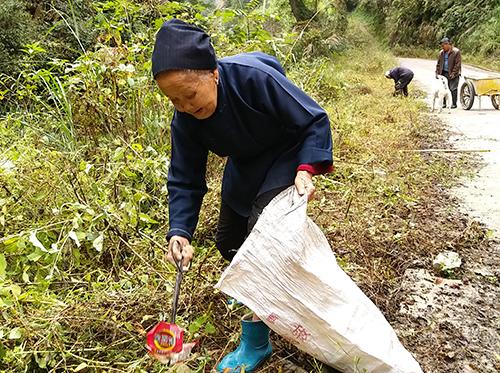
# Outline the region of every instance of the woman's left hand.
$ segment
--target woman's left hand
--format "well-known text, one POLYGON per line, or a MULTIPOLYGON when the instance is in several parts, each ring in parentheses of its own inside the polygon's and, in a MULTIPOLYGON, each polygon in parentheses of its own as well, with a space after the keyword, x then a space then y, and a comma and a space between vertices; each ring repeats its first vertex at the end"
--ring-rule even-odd
POLYGON ((314 198, 315 188, 312 179, 312 174, 307 171, 302 170, 297 172, 295 180, 295 186, 300 196, 307 194, 308 201, 314 198))

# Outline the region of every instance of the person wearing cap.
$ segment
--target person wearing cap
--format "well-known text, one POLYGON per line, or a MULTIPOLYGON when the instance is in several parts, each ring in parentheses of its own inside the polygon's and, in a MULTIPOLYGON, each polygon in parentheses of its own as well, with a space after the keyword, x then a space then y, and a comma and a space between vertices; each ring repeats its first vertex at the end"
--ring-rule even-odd
POLYGON ((408 86, 414 77, 414 73, 410 69, 403 67, 396 67, 392 69, 385 72, 385 77, 389 79, 393 79, 395 83, 395 90, 393 94, 395 96, 401 95, 408 96, 408 86))
MULTIPOLYGON (((205 178, 208 152, 212 152, 227 159, 222 182, 222 196, 216 236, 216 246, 225 259, 231 261, 264 208, 277 194, 294 184, 299 194, 312 198, 314 192, 313 175, 330 172, 332 168, 332 142, 330 124, 326 112, 310 97, 288 79, 277 58, 258 52, 248 53, 217 59, 209 37, 203 30, 179 20, 173 19, 164 23, 157 34, 152 57, 152 71, 158 87, 171 101, 175 108, 171 124, 171 160, 168 177, 169 207, 169 248, 166 258, 171 262, 183 259, 183 265, 188 266, 194 251, 190 244, 197 224, 203 197, 207 190, 205 178), (176 240, 181 245, 172 245, 176 240)), ((271 355, 272 349, 269 339, 269 328, 255 316, 242 319, 242 334, 238 348, 223 358, 217 367, 217 371, 236 370, 244 366, 249 373, 271 355)))
MULTIPOLYGON (((453 46, 451 40, 446 37, 440 41, 441 49, 438 58, 436 68, 436 75, 444 75, 448 80, 448 85, 452 95, 452 102, 451 109, 457 108, 457 102, 458 88, 461 72, 461 53, 459 49, 453 46)), ((446 103, 443 101, 443 107, 446 107, 446 103)))

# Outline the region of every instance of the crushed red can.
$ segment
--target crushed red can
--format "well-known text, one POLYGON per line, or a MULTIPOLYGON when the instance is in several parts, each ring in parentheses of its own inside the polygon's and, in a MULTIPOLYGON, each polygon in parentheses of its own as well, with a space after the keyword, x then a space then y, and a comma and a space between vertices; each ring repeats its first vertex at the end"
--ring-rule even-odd
POLYGON ((148 351, 155 356, 160 355, 170 355, 174 353, 180 353, 183 349, 183 345, 184 331, 175 324, 162 321, 147 333, 146 342, 148 351))

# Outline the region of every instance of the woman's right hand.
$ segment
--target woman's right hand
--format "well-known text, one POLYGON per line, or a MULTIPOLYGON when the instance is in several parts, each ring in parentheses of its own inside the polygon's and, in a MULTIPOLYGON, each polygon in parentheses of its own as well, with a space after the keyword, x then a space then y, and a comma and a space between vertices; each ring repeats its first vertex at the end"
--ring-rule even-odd
POLYGON ((166 259, 174 265, 182 259, 183 270, 188 270, 192 259, 194 254, 194 248, 190 244, 189 240, 184 237, 180 236, 173 236, 170 238, 168 251, 166 254, 166 259), (174 244, 175 241, 179 244, 174 244))

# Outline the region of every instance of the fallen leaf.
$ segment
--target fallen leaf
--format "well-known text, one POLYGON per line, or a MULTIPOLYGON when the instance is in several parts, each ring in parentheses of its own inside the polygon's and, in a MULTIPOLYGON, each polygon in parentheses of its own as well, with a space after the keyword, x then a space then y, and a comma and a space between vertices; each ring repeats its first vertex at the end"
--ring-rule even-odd
POLYGON ((71 230, 73 231, 70 231, 68 235, 70 239, 71 238, 74 241, 77 246, 78 247, 82 246, 81 245, 79 240, 75 231, 71 230))
POLYGON ((38 239, 34 230, 30 235, 29 240, 33 245, 34 246, 44 252, 48 252, 48 251, 45 247, 38 239))
POLYGON ((77 366, 74 370, 74 372, 78 372, 88 367, 88 364, 84 362, 83 362, 77 366))
POLYGON ((7 264, 6 259, 4 255, 5 254, 0 254, 0 278, 4 278, 6 274, 6 270, 7 264))
POLYGON ((99 252, 101 252, 103 247, 103 241, 104 237, 102 233, 95 239, 94 239, 93 243, 93 247, 99 252))
POLYGON ((18 327, 14 327, 10 332, 8 338, 12 340, 18 339, 21 338, 22 334, 21 329, 18 327))

